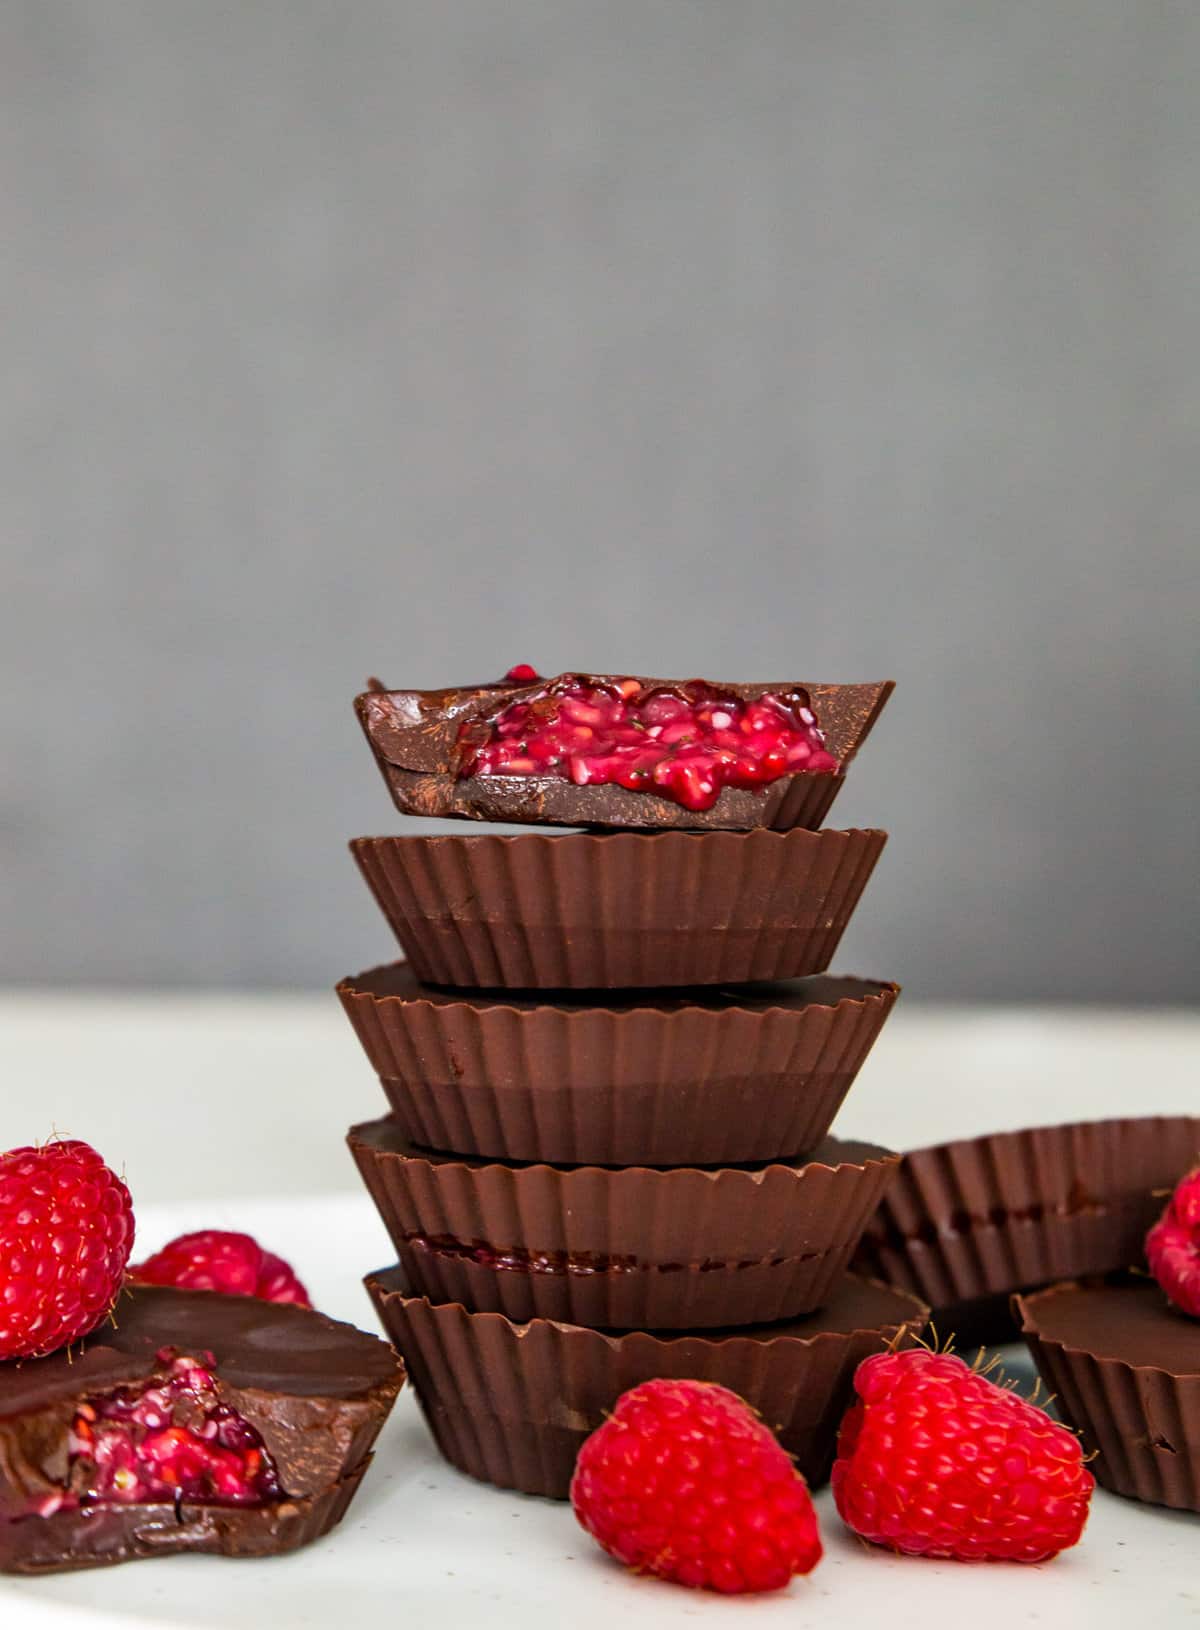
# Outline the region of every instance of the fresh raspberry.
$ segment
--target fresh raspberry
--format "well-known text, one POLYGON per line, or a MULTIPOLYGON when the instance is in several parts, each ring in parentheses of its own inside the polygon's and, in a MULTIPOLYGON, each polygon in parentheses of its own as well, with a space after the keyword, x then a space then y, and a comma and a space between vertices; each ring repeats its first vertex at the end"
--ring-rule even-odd
POLYGON ((851 1529, 865 1539, 910 1554, 965 1560, 1041 1562, 1078 1542, 1086 1522, 1094 1480, 1084 1464, 1079 1440, 1042 1410, 986 1378, 956 1356, 917 1349, 868 1357, 858 1368, 854 1385, 861 1400, 846 1413, 831 1481, 837 1510, 851 1529))
POLYGON ((128 1188, 86 1142, 62 1139, 39 1147, 25 1146, 0 1154, 0 1360, 40 1356, 73 1342, 92 1331, 113 1305, 133 1243, 134 1219, 128 1188))
POLYGON ((1171 1301, 1179 1310, 1194 1317, 1200 1317, 1200 1168, 1196 1168, 1180 1181, 1160 1219, 1149 1231, 1145 1243, 1147 1259, 1155 1279, 1171 1301))
POLYGON ((610 1418, 586 1440, 579 1453, 570 1492, 577 1519, 610 1555, 634 1569, 689 1586, 736 1594, 782 1588, 795 1574, 810 1572, 822 1555, 816 1515, 805 1482, 771 1432, 739 1396, 718 1385, 696 1381, 656 1379, 633 1388, 619 1399, 610 1418))
POLYGON ((309 1295, 286 1260, 264 1250, 250 1235, 217 1230, 205 1230, 177 1237, 145 1261, 128 1270, 134 1282, 186 1289, 215 1291, 230 1295, 247 1295, 270 1301, 311 1307, 309 1295))

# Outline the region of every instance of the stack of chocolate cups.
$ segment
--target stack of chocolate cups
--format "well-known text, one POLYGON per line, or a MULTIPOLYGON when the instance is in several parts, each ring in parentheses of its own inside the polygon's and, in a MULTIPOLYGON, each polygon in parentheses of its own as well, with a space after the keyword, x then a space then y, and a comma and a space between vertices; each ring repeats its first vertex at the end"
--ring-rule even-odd
POLYGON ((828 1137, 829 1127, 899 993, 894 984, 825 973, 887 837, 882 831, 817 829, 891 686, 717 686, 737 706, 780 695, 815 714, 837 769, 781 775, 760 789, 727 788, 704 810, 612 784, 577 785, 561 776, 464 775, 460 743, 526 700, 582 693, 712 695, 707 687, 577 677, 434 692, 369 691, 356 706, 398 808, 407 813, 579 824, 581 832, 358 838, 350 848, 407 959, 340 982, 338 993, 389 1101, 389 1116, 351 1129, 349 1146, 398 1252, 398 1265, 366 1279, 381 1320, 405 1360, 426 1417, 445 1458, 474 1477, 528 1493, 566 1497, 578 1448, 626 1388, 657 1375, 715 1380, 743 1395, 763 1414, 813 1484, 826 1478, 855 1367, 866 1355, 919 1334, 928 1311, 913 1295, 848 1273, 847 1266, 899 1163, 889 1150, 828 1137))

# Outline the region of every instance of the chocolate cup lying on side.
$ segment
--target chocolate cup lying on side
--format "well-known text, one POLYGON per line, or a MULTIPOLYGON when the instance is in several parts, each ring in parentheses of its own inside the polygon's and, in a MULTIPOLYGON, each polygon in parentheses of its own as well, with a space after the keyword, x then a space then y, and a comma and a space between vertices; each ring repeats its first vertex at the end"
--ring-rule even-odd
MULTIPOLYGON (((356 712, 397 808, 407 814, 519 823, 636 828, 729 829, 819 827, 842 785, 845 769, 867 736, 894 687, 892 681, 849 685, 805 685, 830 754, 839 762, 837 772, 792 774, 758 789, 723 788, 711 810, 694 811, 656 793, 630 790, 613 783, 582 786, 553 776, 457 776, 460 727, 501 702, 541 688, 544 679, 531 684, 507 683, 442 690, 370 690, 355 698, 356 712)), ((791 680, 785 684, 735 684, 720 687, 745 701, 795 687, 791 680)), ((648 688, 675 685, 678 681, 642 678, 638 683, 648 688)))
POLYGON ((759 832, 598 833, 356 838, 351 851, 419 981, 459 987, 517 989, 631 989, 749 982, 801 977, 825 971, 884 845, 887 834, 876 830, 759 832))
POLYGON ((1116 1494, 1184 1510, 1200 1511, 1200 1322, 1174 1311, 1154 1281, 1126 1276, 1109 1283, 1068 1283, 1015 1299, 1014 1311, 1043 1380, 1066 1419, 1080 1432, 1086 1448, 1097 1453, 1091 1467, 1099 1483, 1116 1494))
POLYGON ((290 1551, 324 1534, 341 1519, 370 1461, 372 1447, 402 1384, 403 1370, 391 1348, 377 1338, 307 1309, 238 1296, 141 1286, 122 1291, 113 1316, 76 1347, 39 1359, 0 1364, 0 1572, 35 1573, 92 1567, 184 1551, 251 1557, 290 1551), (187 1498, 133 1503, 91 1498, 77 1487, 78 1468, 70 1451, 70 1432, 80 1407, 100 1407, 115 1390, 159 1384, 170 1368, 169 1348, 212 1369, 218 1402, 235 1410, 257 1434, 277 1476, 280 1494, 255 1505, 217 1505, 187 1498))
POLYGON ((906 1154, 874 1220, 868 1226, 854 1262, 855 1269, 914 1292, 930 1303, 939 1335, 958 1334, 960 1341, 1003 1341, 1016 1337, 1008 1297, 1059 1279, 1120 1270, 1142 1262, 1144 1234, 1163 1209, 1164 1197, 1200 1152, 1200 1117, 1142 1117, 1069 1124, 963 1140, 906 1154))
POLYGON ((414 1149, 390 1118, 352 1128, 347 1142, 415 1291, 437 1301, 460 1301, 472 1311, 495 1311, 519 1321, 539 1317, 609 1328, 707 1328, 799 1317, 821 1305, 844 1270, 899 1158, 880 1148, 828 1139, 801 1164, 719 1169, 520 1165, 476 1161, 414 1149))
POLYGON ((896 984, 824 975, 788 984, 624 1001, 582 996, 560 1005, 520 997, 472 997, 420 985, 406 964, 398 963, 343 980, 336 991, 389 1098, 400 1131, 425 1147, 505 1160, 622 1165, 736 1164, 789 1158, 814 1147, 824 1137, 899 993, 896 984))
POLYGON ((802 1320, 752 1329, 697 1335, 614 1334, 545 1319, 519 1325, 496 1313, 472 1314, 456 1303, 439 1305, 411 1295, 400 1267, 368 1276, 366 1283, 385 1329, 405 1357, 422 1409, 444 1457, 469 1476, 526 1493, 566 1499, 578 1449, 627 1389, 656 1377, 701 1379, 731 1388, 758 1410, 813 1487, 828 1479, 838 1428, 851 1399, 853 1374, 861 1360, 894 1344, 908 1346, 924 1327, 928 1311, 910 1296, 851 1276, 843 1277, 825 1311, 802 1320))

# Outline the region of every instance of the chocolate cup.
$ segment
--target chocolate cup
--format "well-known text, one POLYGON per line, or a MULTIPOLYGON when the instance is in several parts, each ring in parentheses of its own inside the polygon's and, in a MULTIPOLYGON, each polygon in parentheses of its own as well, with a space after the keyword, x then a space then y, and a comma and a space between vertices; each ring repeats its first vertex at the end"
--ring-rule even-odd
POLYGON ((0 1364, 0 1572, 39 1572, 104 1565, 181 1550, 254 1556, 294 1549, 323 1533, 340 1519, 369 1462, 371 1451, 403 1381, 403 1369, 392 1350, 378 1338, 308 1309, 241 1296, 149 1286, 126 1286, 110 1318, 73 1348, 18 1363, 0 1364), (61 1500, 68 1476, 68 1430, 81 1403, 160 1378, 170 1348, 211 1362, 217 1396, 257 1430, 276 1467, 283 1497, 265 1505, 232 1509, 197 1503, 93 1506, 84 1511, 64 1507, 51 1516, 30 1515, 46 1502, 61 1500))
POLYGON ((354 1127, 347 1141, 415 1292, 438 1302, 459 1301, 472 1312, 495 1311, 517 1321, 543 1317, 605 1328, 709 1328, 801 1317, 823 1304, 844 1269, 900 1158, 874 1146, 827 1140, 802 1164, 709 1170, 516 1165, 460 1159, 413 1148, 390 1118, 354 1127))
POLYGON ((939 1336, 957 1334, 962 1342, 1015 1339, 1011 1314, 995 1300, 1065 1278, 1116 1271, 1142 1262, 1144 1234, 1163 1209, 1163 1195, 1195 1161, 1200 1147, 1200 1117, 1142 1117, 1069 1124, 963 1140, 906 1154, 853 1260, 855 1269, 916 1293, 931 1305, 939 1336))
POLYGON ((443 1455, 460 1470, 480 1480, 530 1494, 566 1499, 578 1449, 627 1389, 658 1376, 712 1381, 732 1389, 758 1410, 813 1487, 827 1480, 842 1417, 851 1400, 853 1374, 861 1360, 894 1344, 909 1345, 925 1325, 927 1309, 903 1293, 846 1275, 823 1313, 784 1324, 704 1335, 609 1334, 584 1326, 538 1319, 521 1326, 496 1313, 471 1313, 458 1304, 438 1304, 410 1294, 400 1267, 368 1276, 366 1284, 384 1327, 404 1355, 424 1414, 443 1455))
POLYGON ((469 988, 542 989, 629 989, 754 982, 806 976, 826 970, 887 838, 876 830, 759 832, 592 833, 358 838, 349 848, 420 981, 469 988))
POLYGON ((1174 1311, 1154 1282, 1127 1276, 1109 1284, 1064 1283, 1034 1294, 1014 1298, 1014 1312, 1040 1373, 1061 1411, 1096 1456, 1091 1467, 1100 1485, 1122 1496, 1184 1510, 1200 1511, 1200 1323, 1174 1311))
MULTIPOLYGON (((624 828, 742 830, 764 827, 780 830, 819 827, 842 785, 845 770, 869 732, 894 687, 893 682, 850 685, 806 685, 829 752, 839 762, 837 772, 794 774, 759 789, 723 788, 711 810, 694 811, 650 792, 632 791, 613 784, 581 786, 560 778, 503 776, 456 778, 457 743, 460 726, 508 696, 540 688, 544 679, 531 686, 508 683, 435 691, 370 690, 355 698, 356 713, 397 808, 406 814, 505 822, 624 828)), ((781 684, 736 684, 722 687, 746 700, 794 686, 792 681, 781 684)), ((641 679, 643 686, 678 684, 677 680, 641 679)))
POLYGON ((825 1135, 900 992, 894 983, 822 975, 787 985, 619 1002, 610 997, 553 1005, 534 999, 454 996, 419 984, 406 964, 399 963, 342 980, 336 992, 388 1096, 399 1127, 410 1140, 429 1148, 507 1160, 622 1165, 728 1165, 790 1158, 816 1146, 825 1135))

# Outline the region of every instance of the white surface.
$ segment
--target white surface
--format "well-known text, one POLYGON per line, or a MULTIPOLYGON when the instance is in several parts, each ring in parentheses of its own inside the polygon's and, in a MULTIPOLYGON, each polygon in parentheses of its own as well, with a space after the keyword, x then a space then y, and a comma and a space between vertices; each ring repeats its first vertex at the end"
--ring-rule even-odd
MULTIPOLYGON (((859 1545, 840 1526, 826 1493, 819 1498, 827 1556, 813 1576, 775 1597, 730 1602, 630 1577, 601 1557, 562 1505, 503 1494, 461 1477, 439 1461, 407 1390, 382 1438, 376 1463, 342 1528, 324 1542, 292 1558, 246 1563, 192 1557, 34 1581, 0 1579, 0 1622, 6 1627, 117 1625, 154 1630, 266 1630, 366 1624, 515 1627, 533 1624, 598 1630, 619 1619, 632 1630, 704 1620, 804 1628, 837 1621, 907 1630, 960 1621, 977 1630, 1038 1624, 1061 1630, 1116 1630, 1139 1618, 1147 1627, 1184 1627, 1200 1618, 1196 1519, 1099 1495, 1082 1546, 1044 1567, 966 1567, 897 1558, 859 1545)), ((124 1161, 139 1203, 139 1250, 149 1250, 183 1228, 205 1225, 245 1227, 293 1259, 322 1308, 364 1324, 372 1318, 359 1276, 388 1259, 387 1240, 337 1141, 349 1119, 377 1111, 378 1099, 348 1029, 326 998, 189 999, 11 996, 0 999, 1 1147, 44 1134, 50 1124, 92 1139, 115 1161, 124 1161)), ((841 1128, 908 1146, 972 1131, 1121 1112, 1196 1110, 1200 1020, 1193 1016, 919 1009, 897 1012, 852 1098, 841 1128)))

